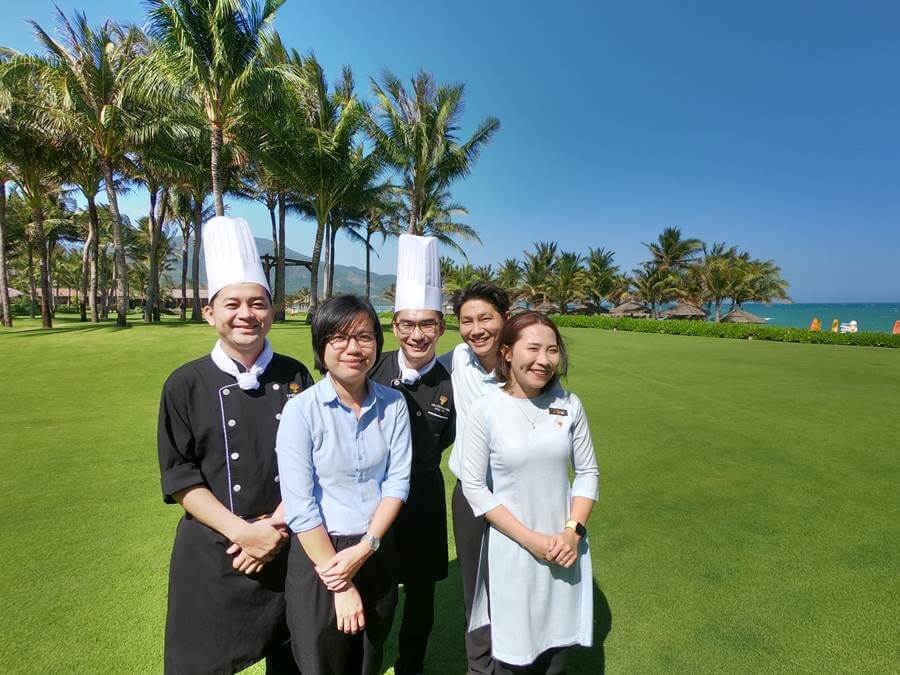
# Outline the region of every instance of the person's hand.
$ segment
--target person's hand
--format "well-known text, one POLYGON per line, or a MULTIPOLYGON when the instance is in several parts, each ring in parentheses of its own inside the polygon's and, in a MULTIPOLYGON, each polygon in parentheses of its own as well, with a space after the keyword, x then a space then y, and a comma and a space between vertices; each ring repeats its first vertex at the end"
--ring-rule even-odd
POLYGON ((544 561, 549 561, 549 556, 551 549, 552 541, 550 536, 541 532, 532 531, 529 535, 525 543, 525 547, 536 559, 544 561))
POLYGON ((272 524, 271 519, 267 518, 250 523, 245 523, 240 529, 232 540, 232 545, 227 549, 227 553, 234 555, 239 550, 260 561, 267 562, 274 558, 280 548, 290 539, 288 534, 272 524))
POLYGON ((567 568, 571 567, 577 559, 577 555, 579 544, 579 537, 573 530, 566 528, 562 533, 551 536, 551 546, 548 557, 548 561, 567 568))
POLYGON ((334 593, 334 603, 338 630, 346 634, 356 634, 365 628, 364 608, 360 594, 354 585, 351 583, 342 591, 334 593))
POLYGON ((348 585, 359 569, 372 552, 367 542, 361 541, 355 545, 344 549, 333 556, 330 560, 323 564, 315 567, 320 578, 330 591, 343 591, 348 585))
MULTIPOLYGON (((233 568, 247 575, 259 573, 262 570, 266 563, 251 556, 244 551, 237 548, 236 554, 232 563, 233 568)), ((236 549, 236 544, 231 547, 236 549)))

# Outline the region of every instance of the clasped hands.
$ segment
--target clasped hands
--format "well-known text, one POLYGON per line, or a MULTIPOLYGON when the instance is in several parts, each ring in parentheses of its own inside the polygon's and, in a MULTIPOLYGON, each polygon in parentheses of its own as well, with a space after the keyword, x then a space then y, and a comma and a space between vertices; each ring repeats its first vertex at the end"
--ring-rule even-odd
POLYGON ((333 594, 338 630, 346 634, 355 634, 365 629, 365 616, 361 597, 352 580, 362 565, 373 553, 367 542, 361 541, 336 553, 332 558, 323 564, 314 567, 320 579, 333 594))
POLYGON ((280 550, 290 539, 290 533, 284 521, 283 516, 274 515, 245 523, 234 538, 226 553, 234 556, 232 564, 234 569, 248 575, 260 572, 267 562, 271 561, 280 550))
POLYGON ((580 539, 573 530, 566 528, 562 533, 549 535, 540 532, 532 531, 525 546, 535 558, 567 568, 572 567, 577 559, 578 550, 580 539))

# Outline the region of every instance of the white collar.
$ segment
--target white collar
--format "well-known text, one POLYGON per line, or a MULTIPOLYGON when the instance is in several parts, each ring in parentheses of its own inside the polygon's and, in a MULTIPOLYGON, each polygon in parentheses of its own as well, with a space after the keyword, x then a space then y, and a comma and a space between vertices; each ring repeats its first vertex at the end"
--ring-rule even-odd
POLYGON ((273 356, 273 351, 267 338, 264 343, 264 348, 254 364, 245 372, 241 372, 235 362, 225 352, 221 344, 221 340, 217 341, 211 353, 211 357, 214 363, 221 371, 234 377, 242 390, 258 389, 260 385, 257 377, 265 371, 273 356))
POLYGON ((402 349, 397 351, 398 360, 398 364, 400 371, 400 379, 403 384, 410 385, 415 384, 418 380, 429 372, 435 365, 437 358, 433 357, 426 365, 419 369, 412 368, 407 363, 404 357, 402 349))

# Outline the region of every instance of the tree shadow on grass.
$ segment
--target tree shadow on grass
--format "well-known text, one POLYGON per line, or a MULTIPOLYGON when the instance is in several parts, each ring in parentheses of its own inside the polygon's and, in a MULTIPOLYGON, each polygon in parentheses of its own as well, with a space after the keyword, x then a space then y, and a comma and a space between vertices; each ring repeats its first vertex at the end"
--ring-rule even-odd
MULTIPOLYGON (((435 605, 435 623, 429 643, 424 672, 438 675, 463 675, 466 670, 465 635, 466 625, 459 563, 456 559, 449 562, 448 578, 437 583, 435 605)), ((599 675, 605 673, 605 658, 604 645, 612 625, 612 613, 607 598, 594 578, 593 583, 593 619, 594 629, 593 646, 589 648, 574 647, 569 654, 567 672, 571 675, 599 675)), ((400 600, 394 620, 391 634, 386 645, 383 671, 388 672, 392 668, 397 656, 397 636, 402 615, 403 593, 401 589, 400 600)))
POLYGON ((88 324, 81 326, 74 327, 69 325, 56 326, 48 329, 39 327, 20 330, 10 334, 10 337, 28 338, 38 336, 45 336, 87 332, 126 330, 111 324, 88 324))

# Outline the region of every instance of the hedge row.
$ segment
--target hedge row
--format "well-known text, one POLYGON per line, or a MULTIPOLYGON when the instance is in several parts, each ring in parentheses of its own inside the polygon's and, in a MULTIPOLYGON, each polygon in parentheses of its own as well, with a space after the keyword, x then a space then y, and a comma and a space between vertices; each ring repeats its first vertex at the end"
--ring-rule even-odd
POLYGON ((784 342, 846 345, 900 348, 900 335, 873 332, 847 333, 815 332, 803 329, 755 324, 714 323, 706 321, 660 320, 610 317, 605 315, 584 316, 566 315, 553 315, 553 319, 558 326, 592 328, 650 333, 657 333, 740 339, 755 339, 784 342))

